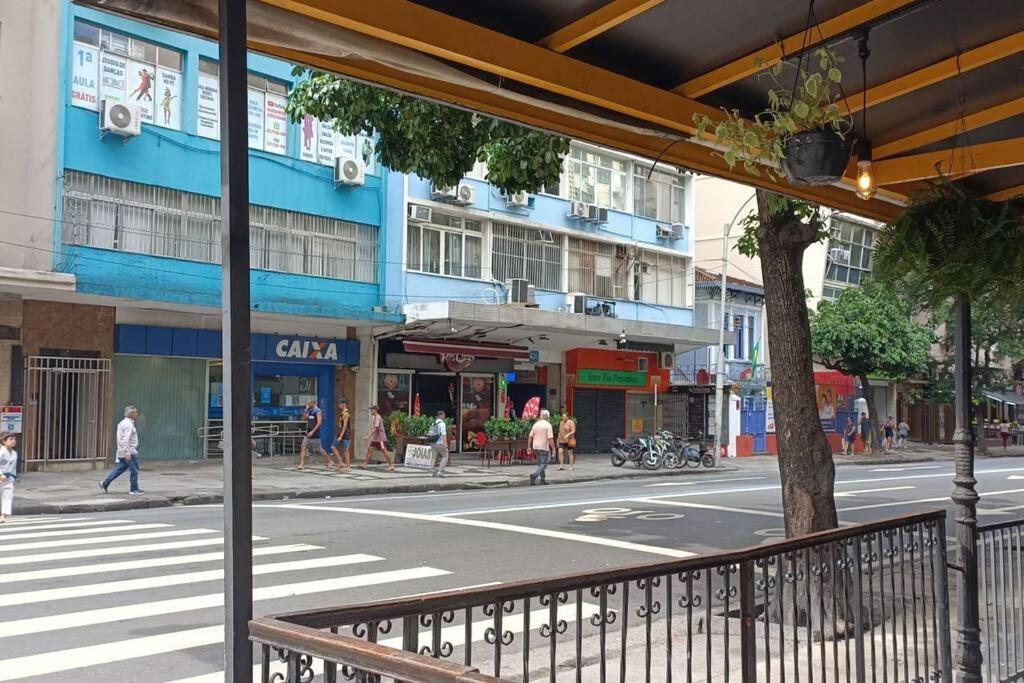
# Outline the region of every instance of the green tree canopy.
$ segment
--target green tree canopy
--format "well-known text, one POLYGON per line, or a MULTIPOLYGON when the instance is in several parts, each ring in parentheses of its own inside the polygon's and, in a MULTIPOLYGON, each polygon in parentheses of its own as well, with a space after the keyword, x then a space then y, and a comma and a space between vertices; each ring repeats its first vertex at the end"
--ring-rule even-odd
POLYGON ((877 285, 870 285, 863 287, 846 289, 835 302, 823 301, 811 317, 812 349, 816 360, 826 367, 853 376, 864 378, 870 375, 880 375, 894 379, 903 379, 926 371, 930 347, 933 337, 929 329, 912 321, 910 307, 891 292, 877 285))
POLYGON ((536 191, 545 185, 558 185, 562 171, 562 159, 569 149, 568 139, 408 95, 343 79, 331 74, 297 67, 295 75, 306 74, 290 94, 287 111, 292 121, 299 121, 308 115, 332 124, 343 135, 378 133, 377 152, 380 163, 398 172, 415 174, 441 186, 454 186, 471 170, 478 159, 487 163, 489 183, 505 192, 536 191))

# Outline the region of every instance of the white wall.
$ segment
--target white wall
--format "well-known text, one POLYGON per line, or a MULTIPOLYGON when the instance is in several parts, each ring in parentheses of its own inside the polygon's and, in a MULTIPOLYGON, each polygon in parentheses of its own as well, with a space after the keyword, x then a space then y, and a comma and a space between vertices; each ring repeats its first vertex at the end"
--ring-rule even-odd
MULTIPOLYGON (((737 183, 708 176, 694 176, 692 182, 695 214, 694 233, 695 266, 720 273, 721 265, 723 227, 732 220, 740 208, 754 193, 753 188, 737 183)), ((759 258, 749 258, 738 253, 734 248, 743 230, 738 224, 750 211, 756 208, 756 203, 752 201, 740 213, 739 219, 730 232, 730 249, 729 253, 730 275, 759 283, 763 282, 759 258)))
POLYGON ((0 181, 0 211, 14 213, 0 213, 0 241, 28 245, 37 249, 3 246, 3 265, 7 267, 50 271, 52 263, 56 185, 57 115, 60 102, 59 73, 61 4, 59 0, 1 0, 0 5, 0 181))

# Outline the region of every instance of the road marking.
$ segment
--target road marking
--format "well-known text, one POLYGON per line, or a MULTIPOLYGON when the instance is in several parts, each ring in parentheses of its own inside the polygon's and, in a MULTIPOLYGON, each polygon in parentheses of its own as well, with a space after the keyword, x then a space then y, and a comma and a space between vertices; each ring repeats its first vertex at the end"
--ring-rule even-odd
MULTIPOLYGON (((222 607, 224 602, 224 593, 210 594, 74 612, 0 622, 0 638, 47 632, 149 617, 222 607)), ((437 577, 451 574, 447 571, 427 566, 371 573, 263 587, 253 589, 253 601, 277 599, 402 581, 437 577)))
POLYGON ((940 465, 931 465, 929 466, 925 466, 915 467, 911 466, 905 467, 890 467, 876 468, 869 471, 873 472, 890 472, 911 471, 935 469, 946 469, 946 466, 940 465))
POLYGON ((833 497, 849 497, 864 494, 887 492, 901 490, 908 490, 915 489, 915 486, 897 486, 893 487, 889 487, 848 491, 835 492, 833 497))
MULTIPOLYGON (((950 496, 946 495, 941 497, 913 500, 899 501, 841 508, 837 512, 861 510, 889 507, 904 505, 940 502, 950 502, 950 496)), ((982 493, 983 498, 986 497, 1019 493, 1024 493, 1024 489, 1009 490, 989 492, 982 493)))
MULTIPOLYGON (((441 641, 455 647, 465 646, 465 625, 445 626, 441 630, 441 641)), ((525 624, 524 614, 506 615, 502 622, 502 631, 518 634, 523 632, 525 624)), ((471 644, 485 642, 487 630, 494 625, 493 619, 473 621, 471 644)), ((225 680, 223 671, 176 680, 169 683, 221 683, 225 680)), ((531 629, 548 622, 550 615, 550 608, 544 608, 531 611, 530 616, 531 629)), ((576 619, 576 604, 558 606, 557 620, 574 623, 576 619)), ((589 620, 591 616, 601 613, 599 606, 583 601, 583 620, 589 620)), ((379 645, 401 650, 403 646, 402 637, 394 637, 379 641, 379 645)), ((270 670, 271 679, 278 673, 286 675, 286 663, 272 660, 270 670)), ((431 630, 420 631, 418 641, 421 646, 430 644, 434 638, 431 630)), ((312 678, 323 676, 323 659, 315 659, 312 668, 312 678)), ((261 664, 253 667, 255 681, 260 679, 261 673, 261 664)))
MULTIPOLYGON (((393 511, 321 506, 278 505, 272 507, 305 510, 318 510, 351 514, 364 514, 430 522, 436 522, 481 528, 572 541, 678 558, 693 557, 695 553, 676 549, 628 542, 542 528, 529 527, 455 517, 393 511)), ((258 505, 252 507, 268 507, 258 505)))
POLYGON ((38 527, 32 528, 30 533, 23 533, 11 534, 0 537, 0 542, 32 538, 48 538, 93 534, 102 534, 171 527, 175 525, 164 523, 134 524, 128 526, 120 526, 97 529, 93 528, 60 530, 38 531, 38 527))
MULTIPOLYGON (((112 572, 125 572, 140 569, 219 561, 223 560, 224 552, 213 552, 179 556, 161 557, 147 559, 84 565, 18 572, 8 572, 3 574, 3 581, 5 585, 19 581, 40 580, 68 577, 75 577, 92 574, 112 572)), ((321 546, 302 544, 270 546, 253 548, 253 556, 266 556, 304 552, 314 550, 323 550, 321 546)))
POLYGON ((132 523, 132 520, 100 520, 86 521, 90 518, 71 518, 66 522, 56 523, 52 517, 48 519, 16 521, 10 521, 0 528, 0 534, 7 532, 17 532, 30 530, 63 528, 120 524, 132 523), (83 520, 81 521, 71 521, 73 520, 83 520))
POLYGON ((699 484, 746 481, 763 480, 767 478, 763 476, 755 476, 753 477, 739 477, 731 478, 709 479, 698 478, 692 481, 680 482, 664 482, 643 485, 646 487, 663 487, 686 486, 691 486, 699 484))
POLYGON ((784 517, 783 513, 743 508, 678 501, 662 499, 638 498, 630 502, 632 502, 681 507, 739 513, 780 518, 784 517))
MULTIPOLYGON (((95 557, 106 557, 116 555, 126 555, 146 552, 163 551, 214 545, 225 543, 223 537, 211 538, 173 542, 109 548, 98 548, 10 557, 0 557, 0 567, 42 562, 73 560, 95 557)), ((265 537, 253 536, 254 541, 268 540, 265 537)))
POLYGON ((1018 475, 1011 475, 1007 478, 1013 480, 1017 480, 1024 479, 1024 476, 1018 475))
POLYGON ((1024 505, 1016 505, 1007 507, 990 509, 980 508, 977 509, 977 515, 986 515, 999 516, 1008 515, 1017 510, 1024 509, 1024 505))
MULTIPOLYGON (((20 605, 97 596, 139 590, 144 590, 172 586, 189 585, 202 582, 222 580, 224 576, 223 569, 209 570, 122 580, 103 583, 99 583, 3 594, 3 605, 20 605)), ((324 557, 265 564, 253 566, 252 572, 253 576, 329 567, 337 567, 384 560, 379 556, 363 554, 324 557)))
POLYGON ((17 550, 43 549, 48 548, 109 543, 149 539, 175 537, 213 533, 219 533, 213 529, 198 528, 196 529, 185 529, 137 534, 125 534, 82 539, 65 539, 50 541, 40 541, 7 545, 0 545, 0 554, 17 550))
POLYGON ((684 514, 666 513, 660 513, 650 510, 636 510, 629 508, 613 507, 615 508, 598 508, 586 509, 580 517, 575 518, 574 522, 603 522, 614 519, 634 519, 646 521, 665 521, 683 518, 684 514))

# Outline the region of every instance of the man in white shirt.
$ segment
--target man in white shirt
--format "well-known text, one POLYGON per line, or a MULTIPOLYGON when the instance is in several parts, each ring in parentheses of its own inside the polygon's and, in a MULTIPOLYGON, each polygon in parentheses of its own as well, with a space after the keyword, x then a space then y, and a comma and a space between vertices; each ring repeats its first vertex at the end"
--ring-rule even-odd
POLYGON ((427 435, 431 440, 431 446, 434 452, 434 466, 432 472, 432 476, 444 478, 448 476, 445 471, 449 460, 448 429, 445 417, 445 411, 441 410, 436 413, 435 419, 427 435))
POLYGON ((140 495, 144 492, 138 486, 138 436, 135 424, 138 414, 137 407, 129 405, 125 408, 123 420, 118 424, 116 432, 116 444, 117 448, 114 468, 106 478, 99 485, 103 492, 107 494, 109 485, 117 478, 126 471, 130 471, 130 488, 129 495, 140 495))
POLYGON ((550 413, 546 410, 541 410, 539 419, 534 424, 529 434, 528 442, 536 457, 538 465, 537 469, 530 477, 530 485, 547 485, 545 473, 547 465, 550 461, 552 452, 554 448, 554 438, 552 426, 549 421, 550 413))

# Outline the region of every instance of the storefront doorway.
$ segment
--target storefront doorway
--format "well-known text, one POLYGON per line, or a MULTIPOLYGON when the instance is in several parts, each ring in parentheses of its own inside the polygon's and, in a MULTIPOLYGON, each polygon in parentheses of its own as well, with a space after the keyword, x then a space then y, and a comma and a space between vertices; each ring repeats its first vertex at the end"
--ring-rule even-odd
POLYGON ((573 412, 577 420, 577 451, 581 453, 603 453, 608 451, 614 439, 623 437, 625 432, 626 414, 626 392, 617 390, 576 388, 573 397, 573 412))

